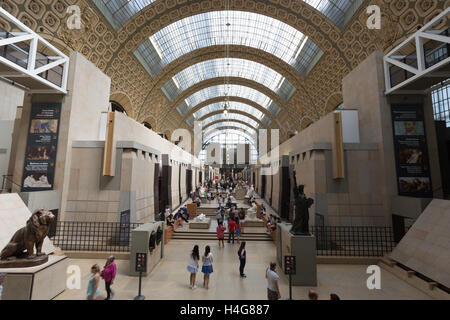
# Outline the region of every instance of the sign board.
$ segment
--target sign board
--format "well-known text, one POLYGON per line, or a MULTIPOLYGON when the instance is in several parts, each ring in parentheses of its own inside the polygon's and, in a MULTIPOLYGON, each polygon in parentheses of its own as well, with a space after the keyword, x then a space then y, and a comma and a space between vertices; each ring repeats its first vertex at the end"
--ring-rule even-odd
POLYGON ((135 271, 137 272, 141 272, 145 273, 147 269, 147 253, 136 253, 136 264, 135 271))
POLYGON ((294 256, 285 256, 284 259, 284 273, 287 275, 295 275, 296 273, 296 257, 294 256))
POLYGON ((396 162, 398 194, 403 196, 418 197, 432 197, 432 187, 425 127, 423 105, 391 105, 394 139, 394 150, 396 162))
POLYGON ((36 191, 53 190, 54 186, 54 177, 56 161, 58 138, 59 127, 61 108, 61 103, 33 103, 31 107, 30 119, 24 165, 22 180, 22 191, 27 192, 36 191))

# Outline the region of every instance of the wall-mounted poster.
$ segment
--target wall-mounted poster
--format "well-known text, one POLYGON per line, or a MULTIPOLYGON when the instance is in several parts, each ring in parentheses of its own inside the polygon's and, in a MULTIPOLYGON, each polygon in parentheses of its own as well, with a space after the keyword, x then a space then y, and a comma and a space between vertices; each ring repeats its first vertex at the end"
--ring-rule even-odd
POLYGON ((431 178, 425 129, 423 107, 420 105, 391 105, 393 125, 394 137, 394 143, 396 162, 398 189, 398 195, 418 197, 432 197, 432 191, 431 178))
POLYGON ((22 192, 52 190, 54 186, 54 178, 57 150, 61 105, 60 103, 33 103, 31 108, 30 123, 28 133, 27 143, 22 181, 22 192))

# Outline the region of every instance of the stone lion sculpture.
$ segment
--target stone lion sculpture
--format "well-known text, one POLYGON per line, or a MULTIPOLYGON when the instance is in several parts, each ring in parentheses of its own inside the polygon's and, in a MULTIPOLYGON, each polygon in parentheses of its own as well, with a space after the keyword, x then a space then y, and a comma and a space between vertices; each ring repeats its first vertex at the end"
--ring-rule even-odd
POLYGON ((19 258, 26 257, 31 260, 37 256, 46 255, 42 251, 43 242, 49 231, 51 225, 55 218, 55 216, 49 211, 43 209, 39 209, 34 212, 27 222, 25 227, 22 228, 15 232, 9 243, 3 249, 0 254, 0 260, 5 260, 9 258, 15 257, 19 258), (34 248, 36 245, 36 256, 34 253, 34 248))

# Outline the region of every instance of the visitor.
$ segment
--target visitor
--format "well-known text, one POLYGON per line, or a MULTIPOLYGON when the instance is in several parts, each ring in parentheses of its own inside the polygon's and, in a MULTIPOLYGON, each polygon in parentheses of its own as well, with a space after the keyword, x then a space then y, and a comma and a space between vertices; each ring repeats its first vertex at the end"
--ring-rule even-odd
POLYGON ((223 224, 223 217, 222 210, 219 208, 216 215, 216 219, 218 224, 223 224))
POLYGON ((232 238, 232 242, 234 245, 235 235, 236 222, 233 220, 231 218, 228 224, 228 229, 229 235, 228 242, 229 244, 232 238))
POLYGON ((5 281, 6 277, 6 274, 2 273, 0 273, 0 300, 2 300, 3 285, 5 281))
POLYGON ((217 236, 219 243, 219 248, 221 247, 221 243, 223 248, 224 246, 224 233, 226 229, 223 225, 223 223, 221 220, 218 224, 217 229, 216 227, 217 236))
POLYGON ((337 294, 333 293, 331 293, 330 296, 330 300, 341 300, 339 296, 337 294))
POLYGON ((203 265, 202 267, 202 271, 204 274, 204 282, 203 284, 204 288, 208 289, 209 287, 209 278, 211 273, 213 273, 213 268, 212 264, 213 260, 213 256, 211 252, 210 251, 210 247, 207 245, 205 248, 205 252, 202 258, 203 265))
POLYGON ((238 215, 240 220, 244 220, 245 218, 245 210, 242 208, 239 209, 239 213, 238 215))
POLYGON ((100 278, 99 274, 100 272, 100 268, 98 264, 94 264, 91 268, 91 275, 89 279, 87 290, 87 300, 97 300, 98 297, 100 292, 99 282, 100 278))
POLYGON ((195 245, 189 256, 189 262, 187 268, 187 269, 190 274, 190 288, 193 289, 197 288, 195 284, 196 275, 198 271, 199 265, 200 256, 199 255, 199 249, 198 245, 195 245))
POLYGON ((235 231, 237 242, 238 243, 240 243, 241 227, 241 223, 239 218, 237 217, 235 217, 234 220, 236 224, 235 231))
MULTIPOLYGON (((175 221, 173 215, 171 214, 167 217, 166 222, 167 226, 173 227, 175 221)), ((178 214, 177 212, 176 216, 178 214)))
POLYGON ((165 214, 165 219, 167 219, 167 218, 171 213, 171 211, 169 205, 166 205, 165 214))
POLYGON ((278 300, 281 298, 281 294, 280 294, 278 282, 280 278, 278 274, 276 272, 276 263, 271 261, 270 266, 270 267, 266 269, 266 273, 265 277, 267 280, 267 292, 268 300, 278 300))
POLYGON ((309 300, 318 300, 318 293, 313 290, 309 290, 308 296, 309 300))
POLYGON ((105 286, 107 294, 107 296, 105 300, 113 300, 115 295, 113 291, 111 289, 111 285, 113 285, 116 276, 117 270, 117 268, 115 262, 114 263, 115 258, 114 256, 110 256, 106 261, 106 263, 102 272, 101 275, 105 282, 105 286))
POLYGON ((246 262, 246 251, 245 247, 246 243, 247 242, 243 241, 240 246, 238 253, 240 264, 239 270, 241 279, 242 278, 246 278, 247 277, 244 273, 244 270, 246 262))

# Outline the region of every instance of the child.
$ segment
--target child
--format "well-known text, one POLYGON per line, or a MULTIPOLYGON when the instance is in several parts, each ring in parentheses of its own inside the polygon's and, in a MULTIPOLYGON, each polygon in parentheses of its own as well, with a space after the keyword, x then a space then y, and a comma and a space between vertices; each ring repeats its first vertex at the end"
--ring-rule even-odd
POLYGON ((217 237, 219 242, 219 249, 221 246, 224 247, 224 232, 226 229, 223 225, 222 221, 220 221, 216 229, 217 233, 217 237))

